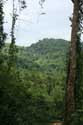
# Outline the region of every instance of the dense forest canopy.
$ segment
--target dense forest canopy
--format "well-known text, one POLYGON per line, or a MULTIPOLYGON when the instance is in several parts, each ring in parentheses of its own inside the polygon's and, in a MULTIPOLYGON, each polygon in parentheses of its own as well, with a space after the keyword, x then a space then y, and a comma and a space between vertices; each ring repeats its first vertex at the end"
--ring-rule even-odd
MULTIPOLYGON (((58 120, 56 119, 61 120, 63 119, 64 107, 64 102, 63 102, 65 91, 66 76, 67 68, 68 54, 69 50, 70 42, 60 39, 42 39, 44 40, 40 40, 37 44, 34 44, 29 47, 23 47, 17 46, 18 50, 16 64, 16 68, 12 69, 12 71, 8 75, 7 71, 7 67, 8 53, 9 44, 6 44, 4 48, 3 49, 3 58, 5 59, 3 71, 0 71, 0 92, 1 96, 0 101, 0 112, 1 110, 0 116, 0 120, 1 124, 19 124, 26 125, 27 123, 35 125, 39 124, 41 125, 45 123, 45 125, 49 123, 58 120)), ((81 115, 81 119, 82 121, 82 117, 81 115)), ((83 44, 82 47, 83 49, 83 44)))

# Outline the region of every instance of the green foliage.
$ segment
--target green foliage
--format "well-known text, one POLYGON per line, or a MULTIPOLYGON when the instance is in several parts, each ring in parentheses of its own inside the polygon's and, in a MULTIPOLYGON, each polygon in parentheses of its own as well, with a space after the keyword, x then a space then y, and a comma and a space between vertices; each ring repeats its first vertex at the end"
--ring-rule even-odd
POLYGON ((49 125, 47 124, 58 119, 62 119, 63 118, 64 104, 64 100, 63 102, 65 92, 66 74, 67 61, 68 59, 69 42, 59 39, 58 40, 52 39, 45 39, 43 40, 38 42, 38 43, 31 45, 31 47, 18 47, 17 59, 15 60, 16 66, 12 68, 11 72, 8 72, 8 51, 9 46, 10 45, 6 44, 2 51, 3 56, 2 57, 3 61, 0 72, 0 120, 0 124, 3 125, 12 125, 10 124, 17 125, 43 125, 41 124, 49 125))

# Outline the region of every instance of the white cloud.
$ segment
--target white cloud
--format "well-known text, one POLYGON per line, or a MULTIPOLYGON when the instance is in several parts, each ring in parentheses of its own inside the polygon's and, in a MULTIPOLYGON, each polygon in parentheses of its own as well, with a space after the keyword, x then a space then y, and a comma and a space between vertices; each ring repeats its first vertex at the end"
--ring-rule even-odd
MULTIPOLYGON (((23 20, 18 21, 16 29, 17 44, 25 45, 29 45, 33 42, 37 42, 40 39, 46 37, 52 37, 59 38, 70 39, 70 27, 69 16, 71 16, 72 12, 72 2, 71 4, 70 0, 46 0, 45 5, 44 3, 44 8, 42 11, 38 3, 38 0, 27 0, 27 9, 23 11, 19 18, 23 20), (40 12, 41 14, 42 12, 46 12, 46 15, 43 15, 39 16, 40 12)), ((5 25, 5 27, 6 31, 10 32, 11 24, 11 15, 10 17, 11 9, 11 0, 9 0, 9 1, 5 6, 4 11, 5 11, 7 16, 6 17, 6 21, 7 19, 9 23, 5 25)))

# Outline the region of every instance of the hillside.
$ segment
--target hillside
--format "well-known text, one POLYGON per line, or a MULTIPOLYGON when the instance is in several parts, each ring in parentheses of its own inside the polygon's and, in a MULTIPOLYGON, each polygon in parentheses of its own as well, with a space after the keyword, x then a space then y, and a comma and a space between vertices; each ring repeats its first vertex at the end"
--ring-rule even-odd
MULTIPOLYGON (((29 73, 30 80, 31 80, 33 76, 33 79, 35 79, 34 84, 38 85, 35 82, 39 83, 38 89, 40 88, 39 92, 38 90, 37 92, 37 95, 42 95, 41 93, 45 94, 46 97, 46 95, 51 96, 51 100, 53 98, 57 98, 57 96, 59 96, 60 99, 62 99, 62 94, 63 96, 64 89, 66 78, 67 61, 69 46, 69 42, 66 41, 61 39, 45 39, 41 40, 37 43, 36 44, 32 44, 30 47, 22 48, 19 50, 17 62, 18 67, 25 71, 29 73), (60 93, 55 94, 55 88, 57 93, 59 85, 60 87, 60 93), (48 89, 48 90, 46 89, 47 87, 48 89), (56 95, 58 94, 60 95, 56 95), (43 92, 44 91, 46 92, 43 92)), ((35 91, 34 88, 33 91, 35 91)), ((36 92, 34 92, 35 93, 36 95, 36 92)), ((33 83, 33 80, 32 81, 33 83)))
MULTIPOLYGON (((25 125, 29 122, 29 125, 41 125, 45 123, 45 125, 49 125, 47 123, 53 121, 57 119, 63 119, 64 103, 64 99, 66 83, 67 66, 68 62, 69 42, 61 39, 42 39, 44 40, 40 40, 37 44, 33 44, 29 47, 23 47, 17 46, 18 49, 16 61, 16 64, 11 73, 6 70, 8 58, 8 49, 9 45, 7 43, 5 46, 3 50, 3 55, 5 59, 4 66, 2 71, 0 71, 0 96, 1 94, 0 103, 0 111, 1 109, 0 118, 0 123, 6 124, 20 125, 25 125), (6 123, 5 123, 6 120, 8 122, 6 123)), ((81 84, 83 80, 81 78, 81 84)), ((81 61, 82 62, 83 58, 81 61)))
POLYGON ((62 66, 66 61, 66 57, 68 52, 69 44, 67 41, 59 39, 44 39, 35 44, 33 44, 29 47, 23 48, 20 49, 18 54, 19 60, 19 64, 20 64, 22 60, 24 62, 22 62, 24 65, 23 64, 24 68, 29 68, 34 70, 35 69, 43 71, 47 72, 59 70, 57 69, 64 69, 64 66, 62 66))
MULTIPOLYGON (((61 39, 46 39, 48 38, 41 40, 37 43, 33 44, 29 47, 17 47, 18 49, 16 64, 17 69, 19 70, 20 76, 24 81, 23 80, 23 84, 27 87, 28 85, 28 91, 30 91, 34 95, 39 96, 37 95, 42 95, 49 99, 54 100, 54 98, 56 98, 62 100, 63 100, 64 94, 65 84, 66 80, 67 68, 68 60, 69 46, 69 42, 65 40, 61 39), (60 89, 58 90, 58 87, 60 89), (56 97, 60 96, 59 97, 59 98, 56 97)), ((3 50, 3 53, 8 53, 8 46, 7 44, 3 50)), ((82 45, 83 47, 83 44, 82 45)))

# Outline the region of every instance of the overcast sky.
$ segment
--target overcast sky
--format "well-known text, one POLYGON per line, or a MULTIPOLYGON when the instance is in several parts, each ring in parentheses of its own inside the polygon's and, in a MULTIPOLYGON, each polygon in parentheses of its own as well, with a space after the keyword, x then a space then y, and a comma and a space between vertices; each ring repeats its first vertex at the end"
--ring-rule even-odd
MULTIPOLYGON (((70 40, 71 32, 69 31, 71 31, 69 18, 72 14, 72 4, 71 0, 46 0, 45 4, 44 2, 44 7, 42 10, 38 3, 39 0, 26 0, 27 2, 27 9, 24 10, 19 17, 19 21, 18 19, 16 26, 16 30, 15 35, 16 33, 16 43, 19 45, 26 45, 26 46, 38 41, 39 39, 48 38, 60 38, 68 40, 70 40), (47 13, 43 15, 39 15, 42 13, 47 13)), ((10 33, 11 25, 12 6, 12 0, 9 0, 4 6, 4 11, 6 15, 5 22, 5 31, 9 33, 10 33)), ((9 40, 10 39, 6 40, 9 41, 9 40)))

